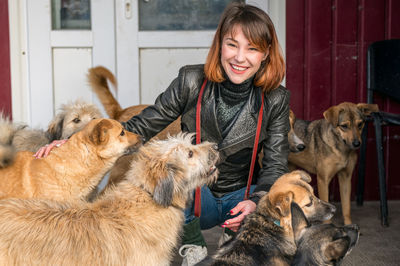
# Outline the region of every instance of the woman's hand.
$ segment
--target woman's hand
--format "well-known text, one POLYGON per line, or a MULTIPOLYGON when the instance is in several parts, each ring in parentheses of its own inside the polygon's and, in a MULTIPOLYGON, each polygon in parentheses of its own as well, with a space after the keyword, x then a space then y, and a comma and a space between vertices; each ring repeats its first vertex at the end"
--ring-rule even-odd
POLYGON ((54 140, 53 142, 42 147, 34 154, 35 158, 43 158, 47 156, 54 147, 59 147, 66 142, 67 142, 68 139, 63 139, 65 140, 54 140))
POLYGON ((256 207, 256 205, 253 201, 249 200, 245 200, 243 201, 238 203, 230 212, 231 215, 235 215, 241 212, 241 214, 231 219, 226 220, 222 227, 226 227, 235 232, 237 232, 240 227, 241 223, 245 217, 247 215, 255 211, 256 207))

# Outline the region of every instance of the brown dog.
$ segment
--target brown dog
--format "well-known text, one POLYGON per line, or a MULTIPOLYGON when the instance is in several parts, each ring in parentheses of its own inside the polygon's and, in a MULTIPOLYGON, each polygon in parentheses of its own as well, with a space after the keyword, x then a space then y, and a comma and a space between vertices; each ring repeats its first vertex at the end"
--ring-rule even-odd
POLYGON ((48 144, 54 140, 66 139, 83 128, 87 123, 94 119, 102 117, 100 110, 95 105, 78 100, 76 101, 62 105, 58 113, 49 123, 47 130, 32 128, 18 123, 14 123, 8 118, 3 115, 0 115, 0 168, 10 165, 14 161, 15 152, 20 151, 28 151, 35 152, 44 145, 48 144))
POLYGON ((169 265, 172 257, 172 252, 177 244, 184 220, 183 210, 190 195, 194 188, 215 180, 217 173, 215 164, 219 157, 214 144, 206 142, 198 145, 192 145, 192 135, 180 135, 166 140, 154 140, 141 147, 136 160, 132 162, 132 167, 125 179, 114 188, 109 188, 95 203, 81 202, 62 203, 51 200, 27 199, 8 199, 0 201, 0 265, 158 265, 169 265))
MULTIPOLYGON (((112 94, 108 85, 108 80, 117 90, 117 82, 115 77, 107 68, 100 66, 88 69, 88 80, 92 89, 100 100, 108 116, 113 119, 123 122, 127 121, 132 117, 139 114, 144 109, 150 105, 137 105, 122 109, 118 102, 112 94)), ((128 170, 134 155, 122 156, 118 161, 117 161, 108 178, 108 185, 115 185, 120 182, 128 170)), ((180 117, 162 131, 155 136, 155 138, 162 139, 166 139, 170 135, 175 135, 181 131, 180 122, 180 117)), ((101 188, 97 188, 90 197, 92 201, 101 192, 101 188)))
POLYGON ((248 215, 245 219, 235 239, 228 242, 223 245, 214 258, 214 265, 290 265, 290 260, 296 252, 296 248, 292 226, 291 203, 296 202, 310 221, 322 221, 330 219, 333 215, 336 209, 333 205, 320 200, 314 195, 312 187, 309 184, 311 178, 305 171, 294 171, 280 177, 273 185, 268 193, 261 198, 257 206, 256 211, 248 215))
POLYGON ((108 170, 110 170, 118 158, 141 143, 141 137, 135 134, 125 131, 120 123, 114 120, 108 119, 94 119, 84 129, 75 134, 63 145, 51 152, 49 156, 41 159, 35 159, 32 152, 24 151, 17 153, 14 164, 0 170, 0 176, 2 180, 0 183, 0 198, 7 198, 11 197, 22 198, 46 198, 60 200, 66 200, 83 199, 99 182, 108 170))
POLYGON ((329 184, 334 176, 338 175, 339 180, 342 210, 345 224, 351 224, 350 207, 351 185, 351 177, 357 161, 357 150, 361 144, 361 134, 364 124, 366 116, 373 112, 378 111, 378 106, 374 104, 369 104, 361 103, 357 104, 346 102, 333 106, 323 113, 325 119, 316 120, 311 122, 297 119, 294 128, 295 133, 304 141, 306 147, 301 153, 290 153, 288 159, 290 163, 317 175, 318 191, 319 197, 325 201, 329 201, 329 184))
MULTIPOLYGON (((89 69, 88 74, 88 79, 89 83, 94 91, 101 102, 108 116, 113 119, 123 122, 128 121, 132 117, 138 114, 149 105, 137 105, 122 109, 118 102, 112 94, 108 85, 108 81, 113 85, 116 90, 117 86, 117 82, 115 77, 107 68, 100 66, 89 69)), ((175 135, 181 131, 180 122, 180 118, 172 123, 166 128, 155 136, 160 139, 166 139, 168 135, 175 135)))

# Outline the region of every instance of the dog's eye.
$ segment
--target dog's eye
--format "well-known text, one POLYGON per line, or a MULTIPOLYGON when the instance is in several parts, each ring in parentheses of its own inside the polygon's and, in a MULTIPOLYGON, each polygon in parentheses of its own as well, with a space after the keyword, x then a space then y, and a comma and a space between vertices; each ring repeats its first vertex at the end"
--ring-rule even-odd
POLYGON ((75 123, 78 123, 82 121, 78 118, 77 118, 73 119, 74 124, 75 123))
POLYGON ((125 135, 125 131, 123 129, 120 134, 120 136, 124 136, 125 135))
POLYGON ((304 206, 308 207, 311 207, 313 204, 313 198, 310 198, 310 202, 304 206))
POLYGON ((191 158, 193 157, 193 151, 190 150, 188 153, 188 157, 191 158))
POLYGON ((361 123, 358 124, 358 128, 361 129, 362 129, 363 125, 365 124, 361 122, 361 123))
POLYGON ((341 128, 345 130, 349 128, 348 127, 347 124, 343 124, 339 126, 341 127, 341 128))

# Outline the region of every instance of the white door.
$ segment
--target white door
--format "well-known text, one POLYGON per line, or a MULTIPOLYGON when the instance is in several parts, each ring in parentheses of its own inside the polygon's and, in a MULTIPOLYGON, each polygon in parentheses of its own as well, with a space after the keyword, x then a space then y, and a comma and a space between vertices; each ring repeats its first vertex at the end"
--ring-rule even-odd
POLYGON ((97 103, 97 99, 92 93, 87 84, 86 77, 87 70, 94 65, 103 65, 115 72, 115 39, 114 0, 25 0, 11 0, 9 5, 17 10, 11 11, 11 16, 22 15, 25 19, 18 22, 23 24, 20 30, 26 27, 26 45, 23 54, 27 67, 26 89, 22 94, 21 99, 13 99, 13 108, 19 116, 14 116, 14 120, 21 120, 35 127, 46 128, 49 122, 62 104, 79 99, 97 103))
MULTIPOLYGON (((13 95, 13 117, 15 121, 25 122, 34 127, 46 128, 60 105, 79 98, 96 104, 103 109, 97 98, 87 85, 86 76, 88 68, 102 64, 116 74, 119 86, 116 96, 123 108, 137 104, 148 104, 153 103, 157 95, 166 89, 172 80, 177 76, 179 68, 188 64, 204 63, 221 13, 229 0, 211 0, 205 1, 189 0, 23 0, 9 0, 11 33, 11 52, 13 95)), ((248 2, 257 6, 268 12, 275 24, 281 45, 284 51, 285 25, 285 0, 253 0, 248 2)))
MULTIPOLYGON (((136 104, 149 104, 153 103, 157 95, 166 89, 172 80, 177 76, 179 68, 185 65, 204 63, 221 14, 227 3, 232 1, 220 0, 199 1, 195 0, 116 0, 117 77, 119 84, 117 99, 124 108, 136 104)), ((285 1, 279 0, 253 0, 248 2, 259 7, 265 11, 273 10, 275 16, 270 14, 272 19, 280 17, 280 23, 275 25, 283 27, 285 1)))

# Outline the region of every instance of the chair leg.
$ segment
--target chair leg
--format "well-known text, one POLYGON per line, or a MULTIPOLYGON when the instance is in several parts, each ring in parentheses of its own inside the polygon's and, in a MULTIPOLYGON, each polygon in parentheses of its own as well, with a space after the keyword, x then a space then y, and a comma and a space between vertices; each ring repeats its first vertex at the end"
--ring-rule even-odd
POLYGON ((356 201, 358 206, 362 206, 363 204, 363 199, 365 184, 365 168, 367 143, 368 123, 366 121, 363 129, 361 139, 362 137, 362 144, 360 150, 359 156, 358 173, 357 187, 356 196, 356 201))
POLYGON ((382 227, 383 226, 388 226, 388 212, 386 192, 386 181, 384 161, 383 151, 382 136, 382 131, 381 122, 378 114, 373 114, 375 128, 376 140, 376 144, 378 164, 379 183, 380 195, 381 220, 382 227))

